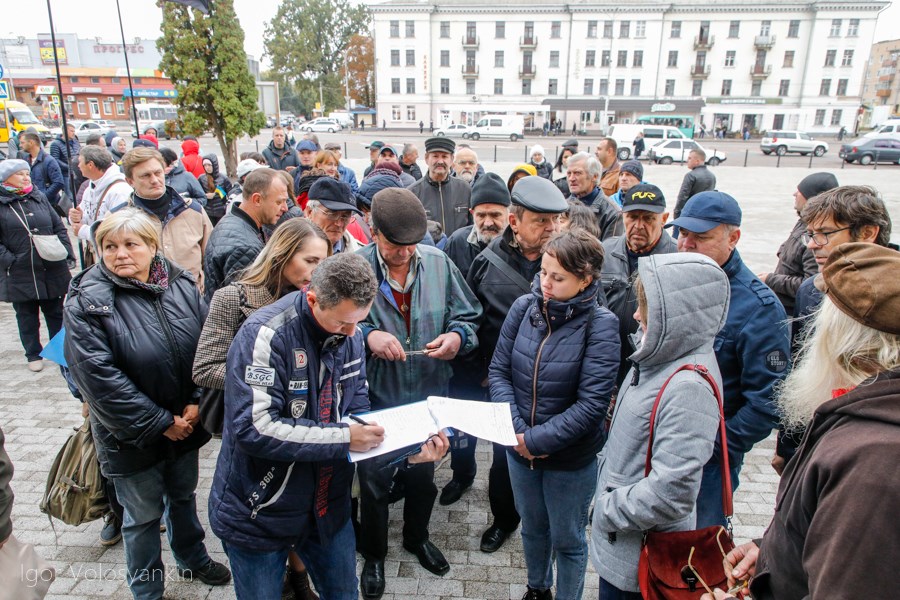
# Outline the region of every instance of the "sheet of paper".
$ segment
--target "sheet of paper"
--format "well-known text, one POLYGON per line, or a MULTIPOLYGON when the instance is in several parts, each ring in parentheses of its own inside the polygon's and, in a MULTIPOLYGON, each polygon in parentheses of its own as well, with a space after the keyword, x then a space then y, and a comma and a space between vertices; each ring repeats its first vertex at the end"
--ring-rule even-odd
MULTIPOLYGON (((377 447, 366 452, 349 452, 350 462, 356 462, 381 455, 424 442, 431 433, 437 433, 438 427, 430 413, 426 401, 422 401, 403 406, 355 415, 369 423, 376 423, 385 428, 385 437, 383 443, 377 447)), ((342 421, 350 424, 354 422, 346 417, 342 421)))
POLYGON ((478 438, 508 446, 515 446, 517 442, 511 417, 510 406, 505 403, 499 403, 463 400, 444 397, 431 396, 427 398, 428 408, 440 428, 453 427, 478 438))

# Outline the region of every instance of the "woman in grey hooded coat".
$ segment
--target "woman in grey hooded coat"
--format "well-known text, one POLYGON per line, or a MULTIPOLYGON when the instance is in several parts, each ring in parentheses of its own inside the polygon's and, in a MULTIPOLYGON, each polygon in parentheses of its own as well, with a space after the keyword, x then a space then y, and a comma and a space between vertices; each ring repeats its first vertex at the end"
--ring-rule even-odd
POLYGON ((683 364, 704 365, 721 388, 721 378, 713 349, 715 335, 726 322, 730 293, 727 276, 711 259, 696 253, 679 253, 639 258, 638 311, 635 316, 642 326, 635 335, 637 351, 629 357, 633 365, 618 392, 608 439, 600 455, 591 540, 591 560, 600 577, 600 597, 604 600, 639 600, 638 567, 642 536, 645 531, 684 531, 696 528, 696 503, 703 467, 712 455, 719 424, 719 407, 710 385, 693 371, 681 371, 671 380, 661 398, 656 418, 650 475, 644 478, 651 410, 663 383, 683 364))

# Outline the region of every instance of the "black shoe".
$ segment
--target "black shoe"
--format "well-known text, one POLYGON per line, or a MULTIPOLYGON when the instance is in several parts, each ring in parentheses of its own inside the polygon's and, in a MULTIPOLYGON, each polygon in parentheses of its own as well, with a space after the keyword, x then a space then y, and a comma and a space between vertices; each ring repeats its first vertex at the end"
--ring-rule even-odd
POLYGON ((114 513, 110 512, 104 518, 105 523, 100 533, 99 539, 102 546, 112 546, 118 543, 122 538, 121 527, 121 523, 114 513))
POLYGON ((178 575, 183 578, 190 580, 198 580, 208 585, 215 586, 219 586, 224 585, 231 581, 231 574, 229 570, 225 565, 214 560, 210 560, 205 566, 200 569, 184 569, 178 568, 178 575))
POLYGON ((442 490, 439 500, 440 505, 447 506, 453 504, 459 500, 464 492, 471 487, 472 482, 463 483, 453 479, 450 480, 442 490))
POLYGON ((360 585, 362 596, 367 600, 377 600, 381 598, 384 593, 386 583, 384 569, 384 561, 374 561, 366 560, 361 573, 360 581, 360 585))
POLYGON ((551 590, 540 590, 528 587, 527 591, 522 598, 522 600, 552 600, 553 596, 551 590))
POLYGON ((310 585, 309 575, 307 571, 296 571, 289 567, 287 573, 287 578, 294 594, 295 600, 319 600, 319 596, 314 593, 310 585))
POLYGON ((495 552, 501 548, 511 533, 506 531, 495 525, 491 525, 483 534, 481 540, 480 548, 482 552, 491 553, 495 552))
POLYGON ((415 546, 404 543, 403 548, 415 555, 424 568, 434 574, 442 576, 449 572, 450 567, 446 559, 438 548, 431 542, 427 540, 415 546))

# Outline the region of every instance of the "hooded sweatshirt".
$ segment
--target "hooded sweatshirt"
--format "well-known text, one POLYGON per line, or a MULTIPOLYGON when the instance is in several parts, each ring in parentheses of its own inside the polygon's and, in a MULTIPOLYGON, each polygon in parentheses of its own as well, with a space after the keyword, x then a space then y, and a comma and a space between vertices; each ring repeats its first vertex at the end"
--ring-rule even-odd
POLYGON ((618 392, 607 443, 601 453, 591 537, 591 561, 601 577, 622 591, 638 592, 638 566, 643 531, 687 531, 696 527, 696 504, 703 468, 713 453, 719 422, 719 409, 710 385, 693 371, 681 371, 668 383, 656 415, 651 474, 644 478, 649 431, 649 419, 656 396, 666 380, 683 364, 704 365, 722 389, 721 379, 713 349, 715 335, 725 324, 731 292, 727 276, 711 259, 696 253, 653 255, 638 260, 638 270, 648 298, 648 329, 630 360, 635 363, 618 392))
POLYGON ((200 146, 196 140, 184 140, 181 145, 183 155, 181 158, 181 162, 185 170, 198 178, 205 174, 202 163, 202 159, 199 154, 200 146))

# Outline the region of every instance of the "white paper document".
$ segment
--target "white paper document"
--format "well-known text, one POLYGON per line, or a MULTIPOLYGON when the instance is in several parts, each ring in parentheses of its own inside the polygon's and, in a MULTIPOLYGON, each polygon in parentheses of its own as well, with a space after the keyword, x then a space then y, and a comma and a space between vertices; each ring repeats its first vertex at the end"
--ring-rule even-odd
MULTIPOLYGON (((430 396, 424 401, 398 407, 356 415, 367 422, 376 423, 385 428, 384 443, 366 452, 349 452, 352 463, 423 443, 429 435, 443 429, 451 427, 478 438, 508 446, 515 446, 517 442, 508 404, 464 400, 442 397, 430 396)), ((349 418, 345 417, 342 422, 353 423, 349 418)))

